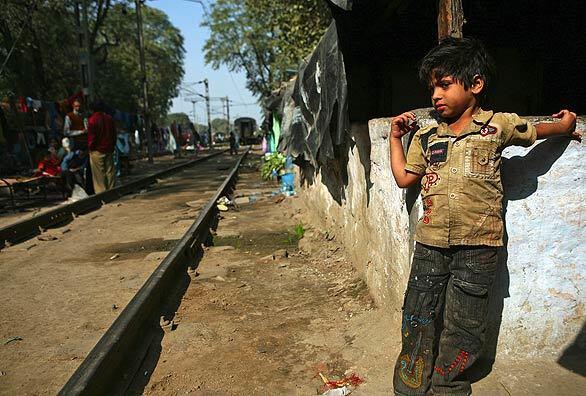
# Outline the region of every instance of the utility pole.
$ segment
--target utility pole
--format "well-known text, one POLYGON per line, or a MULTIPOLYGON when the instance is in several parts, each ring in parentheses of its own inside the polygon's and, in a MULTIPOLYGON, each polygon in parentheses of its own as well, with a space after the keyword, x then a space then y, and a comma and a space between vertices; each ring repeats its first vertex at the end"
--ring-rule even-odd
POLYGON ((144 0, 135 0, 137 20, 138 40, 140 56, 140 64, 142 81, 143 91, 143 110, 144 126, 147 139, 147 144, 148 162, 153 163, 152 142, 152 136, 150 127, 150 123, 148 99, 148 87, 146 69, 144 49, 141 6, 144 0))
MULTIPOLYGON (((185 88, 185 90, 191 94, 198 96, 206 100, 206 104, 208 129, 207 133, 209 142, 208 146, 211 149, 213 145, 213 137, 211 123, 210 97, 209 94, 209 82, 207 78, 206 79, 192 83, 190 85, 202 84, 202 82, 205 86, 205 96, 199 93, 185 88)), ((195 116, 195 102, 189 99, 194 105, 194 118, 195 116)))
POLYGON ((196 115, 196 107, 195 105, 197 101, 194 99, 192 99, 191 102, 193 106, 193 110, 194 126, 195 126, 197 122, 196 115))
POLYGON ((226 110, 228 126, 228 135, 231 131, 230 117, 229 104, 229 99, 227 95, 225 98, 226 106, 226 110))
POLYGON ((208 126, 208 130, 209 148, 212 149, 213 143, 213 137, 211 123, 210 106, 209 85, 208 79, 207 78, 203 80, 205 87, 205 95, 207 115, 208 126))
POLYGON ((88 10, 88 0, 77 0, 75 4, 75 12, 77 28, 79 51, 79 62, 83 94, 84 96, 86 105, 94 99, 93 84, 94 73, 89 44, 89 33, 88 10))

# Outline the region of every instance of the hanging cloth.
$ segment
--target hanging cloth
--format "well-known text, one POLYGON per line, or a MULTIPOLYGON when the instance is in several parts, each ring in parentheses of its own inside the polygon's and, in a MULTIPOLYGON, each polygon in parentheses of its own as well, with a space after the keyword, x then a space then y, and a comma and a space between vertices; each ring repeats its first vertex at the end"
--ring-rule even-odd
POLYGON ((25 98, 21 96, 22 97, 19 97, 17 102, 16 105, 17 110, 24 113, 28 112, 28 109, 27 104, 25 98))
POLYGON ((32 107, 35 111, 39 111, 43 106, 42 103, 44 103, 40 100, 32 99, 32 107))

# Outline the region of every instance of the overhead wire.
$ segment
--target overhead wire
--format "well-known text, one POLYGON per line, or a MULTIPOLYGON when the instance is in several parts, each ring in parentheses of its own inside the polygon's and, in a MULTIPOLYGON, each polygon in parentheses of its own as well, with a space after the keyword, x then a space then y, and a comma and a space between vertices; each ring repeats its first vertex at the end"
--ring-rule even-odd
POLYGON ((230 78, 234 87, 236 90, 239 97, 241 101, 245 101, 244 100, 241 94, 239 89, 236 84, 231 71, 229 71, 230 78))
MULTIPOLYGON (((228 71, 230 78, 232 84, 241 102, 235 102, 229 99, 230 106, 240 107, 253 106, 258 106, 258 102, 246 102, 237 84, 236 83, 232 72, 228 71)), ((196 95, 205 98, 205 96, 193 90, 193 84, 187 83, 183 83, 180 87, 180 91, 183 90, 192 95, 196 95)), ((207 12, 209 4, 204 3, 204 1, 200 0, 182 0, 188 2, 197 3, 201 5, 205 12, 207 12)), ((216 100, 225 100, 227 97, 209 97, 209 101, 216 100)))

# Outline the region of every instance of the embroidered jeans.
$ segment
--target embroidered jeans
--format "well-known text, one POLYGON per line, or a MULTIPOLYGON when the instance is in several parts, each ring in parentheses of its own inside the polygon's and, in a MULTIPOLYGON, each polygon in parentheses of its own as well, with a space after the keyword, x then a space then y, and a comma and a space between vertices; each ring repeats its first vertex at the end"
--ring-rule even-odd
POLYGON ((471 395, 471 386, 466 377, 466 369, 470 367, 478 357, 484 340, 488 310, 488 296, 495 278, 497 263, 497 248, 481 246, 458 246, 445 249, 428 246, 417 243, 415 249, 414 256, 403 307, 402 334, 402 349, 397 361, 394 372, 394 386, 395 394, 412 396, 429 394, 430 390, 432 395, 471 395))

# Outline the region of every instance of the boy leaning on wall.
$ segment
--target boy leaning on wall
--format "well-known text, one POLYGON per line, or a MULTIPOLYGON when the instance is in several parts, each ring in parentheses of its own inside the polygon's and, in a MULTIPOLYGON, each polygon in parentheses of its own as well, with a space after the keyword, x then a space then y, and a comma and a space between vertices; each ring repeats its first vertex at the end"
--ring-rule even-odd
POLYGON ((497 248, 503 244, 502 196, 503 192, 500 176, 501 151, 509 145, 531 146, 537 139, 563 135, 580 140, 580 135, 575 131, 577 115, 565 109, 553 115, 559 122, 533 125, 511 113, 498 113, 482 109, 493 68, 491 59, 479 40, 447 38, 425 56, 420 69, 420 79, 431 88, 431 99, 439 120, 438 124, 416 130, 405 159, 401 137, 417 128, 414 113, 407 112, 393 118, 390 139, 391 168, 398 186, 404 188, 420 182, 424 214, 417 224, 415 250, 403 306, 402 335, 402 349, 397 360, 394 373, 394 390, 396 395, 471 395, 471 386, 466 377, 467 371, 477 359, 483 343, 488 311, 488 297, 497 269, 497 248))

